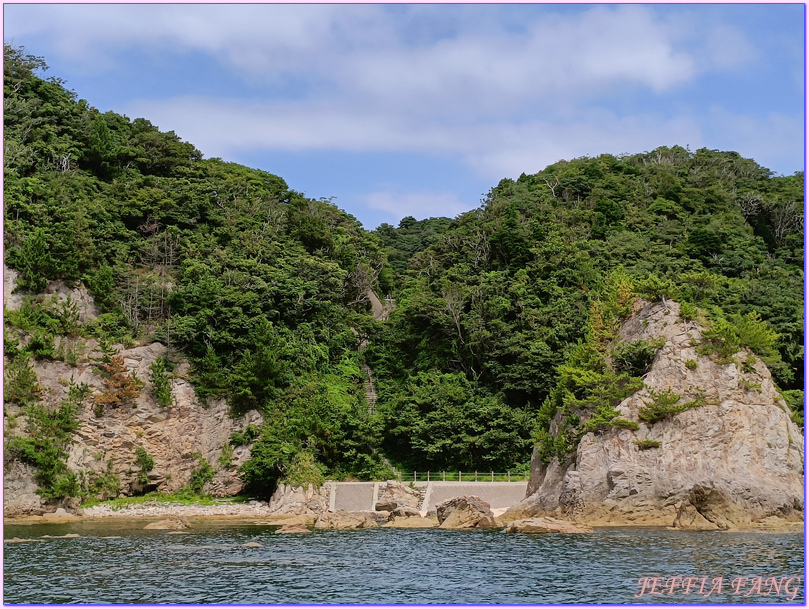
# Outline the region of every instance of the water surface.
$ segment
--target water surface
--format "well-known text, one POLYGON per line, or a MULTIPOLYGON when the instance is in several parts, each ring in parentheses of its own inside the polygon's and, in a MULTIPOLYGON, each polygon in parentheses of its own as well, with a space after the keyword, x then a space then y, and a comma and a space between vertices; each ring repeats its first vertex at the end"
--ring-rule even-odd
POLYGON ((804 535, 800 534, 697 532, 638 529, 601 529, 590 535, 511 535, 498 530, 466 531, 375 529, 356 531, 319 531, 306 535, 274 535, 277 527, 223 522, 194 522, 189 535, 142 529, 145 522, 88 522, 54 525, 5 525, 5 537, 38 538, 40 543, 5 543, 4 603, 154 604, 161 603, 200 604, 519 604, 575 603, 754 603, 803 604, 804 535), (644 578, 662 577, 654 591, 659 591, 676 576, 698 578, 687 594, 676 581, 672 593, 652 596, 638 583, 644 578), (752 579, 734 594, 732 579, 742 576, 752 579), (42 539, 41 535, 62 535, 76 532, 82 537, 69 539, 42 539), (777 578, 756 591, 752 577, 777 578), (706 595, 720 576, 723 590, 706 595), (800 577, 785 588, 786 576, 800 577), (261 548, 244 547, 247 542, 258 542, 261 548), (774 581, 780 585, 777 594, 771 586, 774 581))

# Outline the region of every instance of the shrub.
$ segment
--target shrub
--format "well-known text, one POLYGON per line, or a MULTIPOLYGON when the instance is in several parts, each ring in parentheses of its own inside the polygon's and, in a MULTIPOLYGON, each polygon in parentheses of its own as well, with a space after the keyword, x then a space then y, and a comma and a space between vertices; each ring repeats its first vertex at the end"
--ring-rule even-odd
POLYGON ((222 450, 218 458, 218 463, 220 467, 225 469, 230 468, 232 464, 233 448, 230 442, 226 442, 223 446, 222 450))
POLYGON ((246 428, 244 432, 232 432, 230 443, 233 447, 248 445, 260 435, 261 429, 260 427, 254 424, 249 424, 246 428))
POLYGON ((154 468, 154 460, 143 447, 138 447, 136 450, 136 465, 140 470, 137 476, 137 480, 142 484, 146 484, 148 481, 148 472, 154 468))
POLYGON ((639 423, 620 418, 616 418, 611 421, 611 427, 618 429, 626 429, 635 430, 639 429, 639 423))
POLYGON ((77 477, 67 466, 67 449, 72 435, 78 428, 78 421, 74 412, 78 404, 74 399, 77 392, 73 391, 57 410, 50 411, 41 405, 30 405, 25 408, 29 429, 29 437, 17 437, 10 439, 7 446, 10 455, 37 468, 35 479, 40 487, 38 491, 43 497, 59 497, 78 496, 80 490, 77 477))
POLYGON ((198 453, 194 453, 193 455, 198 461, 198 465, 192 472, 191 479, 187 486, 189 490, 196 494, 201 494, 204 486, 208 482, 213 479, 215 473, 212 467, 203 456, 198 453))
POLYGON ((305 488, 310 484, 316 487, 322 485, 325 480, 323 469, 318 463, 314 455, 307 452, 299 452, 294 456, 289 464, 284 467, 283 477, 282 481, 294 487, 301 487, 305 488))
POLYGON ((631 343, 621 343, 612 351, 612 360, 614 369, 618 372, 625 372, 634 377, 641 377, 648 372, 657 353, 665 342, 665 339, 660 338, 654 341, 642 340, 631 343))
POLYGON ((37 382, 37 376, 31 365, 27 356, 22 358, 16 358, 10 361, 5 371, 4 394, 5 401, 23 404, 31 404, 37 401, 40 397, 42 389, 37 382))
POLYGON ((698 315, 698 310, 696 306, 688 302, 683 301, 680 305, 680 316, 683 320, 688 321, 695 320, 698 315))
POLYGON ((635 441, 635 443, 639 448, 641 450, 646 450, 654 448, 658 448, 661 446, 661 442, 659 441, 647 439, 639 440, 635 441))
POLYGON ((123 357, 116 354, 111 357, 109 363, 101 364, 99 368, 105 376, 104 381, 106 388, 102 393, 94 396, 96 416, 102 416, 105 405, 110 405, 114 407, 131 402, 140 394, 141 385, 138 380, 125 366, 123 357))
POLYGON ((696 360, 692 359, 686 359, 685 364, 686 368, 690 370, 695 370, 698 366, 698 364, 696 360))
POLYGON ((704 397, 701 392, 697 397, 687 402, 678 404, 682 396, 675 393, 670 388, 660 392, 649 390, 652 403, 639 409, 638 415, 640 419, 652 424, 677 413, 704 405, 704 397))
POLYGON ((163 357, 157 357, 152 363, 150 367, 150 372, 151 392, 157 404, 163 407, 171 406, 173 402, 171 391, 171 380, 168 371, 167 360, 163 357))

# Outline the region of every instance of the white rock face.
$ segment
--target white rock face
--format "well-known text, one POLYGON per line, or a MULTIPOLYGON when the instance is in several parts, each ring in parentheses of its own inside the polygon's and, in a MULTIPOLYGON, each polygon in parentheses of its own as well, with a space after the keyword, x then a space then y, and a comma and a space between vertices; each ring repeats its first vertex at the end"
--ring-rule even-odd
POLYGON ((269 502, 269 507, 271 515, 285 515, 318 516, 327 510, 329 505, 330 491, 330 485, 315 487, 310 483, 306 489, 281 483, 278 487, 269 502))
MULTIPOLYGON (((791 421, 785 404, 777 392, 767 367, 756 357, 753 372, 745 373, 734 363, 722 365, 696 353, 694 345, 702 338, 698 324, 679 319, 679 304, 670 301, 667 308, 660 303, 647 304, 628 319, 619 333, 626 342, 662 337, 666 339, 644 381, 647 387, 658 392, 669 389, 682 396, 695 396, 697 387, 705 391, 705 405, 680 413, 650 425, 638 419, 638 409, 650 401, 648 389, 641 390, 620 404, 621 417, 641 424, 639 430, 610 430, 600 434, 588 433, 581 439, 574 464, 561 464, 555 459, 547 466, 534 457, 530 489, 535 491, 502 518, 510 520, 541 514, 561 515, 594 524, 628 524, 673 526, 696 529, 722 529, 742 526, 774 516, 796 521, 803 518, 804 476, 804 440, 801 429, 791 421), (641 450, 634 442, 645 439, 661 442, 661 447, 641 450), (686 367, 687 359, 697 361, 696 369, 686 367)), ((748 360, 748 354, 739 352, 735 360, 748 360)))
MULTIPOLYGON (((238 467, 250 458, 249 446, 234 447, 229 465, 219 464, 219 458, 233 431, 242 431, 250 423, 261 424, 261 416, 254 410, 235 420, 229 416, 229 409, 224 400, 212 400, 208 406, 201 404, 189 382, 184 379, 189 367, 186 362, 178 365, 171 383, 173 404, 163 409, 152 397, 149 376, 151 363, 167 351, 159 342, 127 349, 114 344, 130 373, 134 373, 145 384, 140 394, 131 404, 105 408, 102 416, 96 416, 91 398, 86 400, 79 416, 79 428, 69 449, 68 467, 87 481, 109 470, 120 479, 120 494, 127 495, 147 490, 177 491, 190 481, 193 470, 199 466, 198 453, 217 471, 204 490, 215 496, 230 496, 242 491, 243 485, 237 474, 238 467), (139 468, 136 464, 136 451, 141 446, 154 460, 154 468, 147 474, 148 482, 144 485, 138 481, 139 468)), ((98 344, 96 340, 72 339, 81 343, 84 353, 75 366, 59 361, 32 362, 46 405, 56 408, 67 395, 67 382, 86 383, 97 394, 105 388, 103 379, 89 360, 98 344)), ((55 505, 48 505, 35 493, 37 486, 33 479, 34 469, 5 455, 4 463, 4 512, 6 516, 52 512, 55 505)), ((69 292, 78 305, 83 322, 96 314, 95 305, 82 286, 70 289, 61 282, 51 282, 45 292, 64 300, 69 292)), ((5 438, 25 433, 25 418, 16 404, 5 404, 5 438)), ((20 306, 15 295, 9 295, 14 286, 14 272, 5 268, 6 305, 20 306)))

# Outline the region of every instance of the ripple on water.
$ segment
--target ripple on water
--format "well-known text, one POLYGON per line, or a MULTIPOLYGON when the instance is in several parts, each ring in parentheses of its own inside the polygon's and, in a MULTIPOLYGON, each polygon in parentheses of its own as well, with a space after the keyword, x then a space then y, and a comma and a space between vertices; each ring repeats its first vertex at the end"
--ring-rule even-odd
MULTIPOLYGON (((631 529, 605 529, 590 535, 507 535, 499 531, 458 531, 383 529, 356 531, 318 531, 296 538, 274 535, 275 527, 202 524, 187 537, 87 522, 69 525, 6 526, 6 538, 79 533, 81 538, 44 540, 36 544, 6 544, 5 589, 6 603, 97 603, 268 604, 272 603, 387 604, 484 604, 615 603, 649 602, 649 597, 636 599, 642 577, 723 576, 728 584, 734 576, 776 576, 802 574, 804 540, 801 534, 690 532, 631 529), (259 542, 260 548, 243 547, 246 542, 259 542)), ((654 596, 655 603, 786 603, 786 597, 715 595, 704 599, 675 595, 654 596)), ((792 603, 803 603, 803 590, 792 603)))

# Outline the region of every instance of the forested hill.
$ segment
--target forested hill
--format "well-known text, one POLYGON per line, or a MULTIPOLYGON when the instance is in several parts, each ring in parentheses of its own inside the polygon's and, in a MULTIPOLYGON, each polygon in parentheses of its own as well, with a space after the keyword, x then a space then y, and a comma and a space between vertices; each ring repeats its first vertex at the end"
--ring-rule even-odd
MULTIPOLYGON (((245 475, 254 486, 272 486, 279 475, 352 474, 363 477, 377 475, 382 465, 372 449, 374 439, 363 394, 358 342, 374 321, 366 298, 386 260, 377 236, 365 231, 355 219, 334 206, 290 190, 279 176, 216 159, 205 160, 194 146, 140 118, 133 120, 113 112, 101 113, 67 90, 58 79, 40 79, 43 61, 5 45, 4 81, 5 105, 5 262, 19 272, 18 287, 35 296, 52 279, 85 283, 104 314, 79 332, 108 344, 160 341, 191 359, 193 381, 199 396, 225 396, 237 411, 258 408, 269 422, 264 430, 250 429, 239 443, 258 439, 245 475)), ((6 319, 6 354, 12 354, 11 372, 24 370, 30 358, 52 359, 54 335, 63 332, 57 313, 43 298, 29 300, 20 314, 6 319), (37 339, 17 350, 32 335, 37 339)))
MULTIPOLYGON (((377 230, 392 258, 414 251, 407 273, 398 275, 397 307, 367 353, 379 379, 386 445, 394 458, 425 469, 480 467, 481 462, 503 469, 531 447, 530 430, 539 438, 547 429, 547 415, 538 411, 559 380, 559 366, 569 360, 573 347, 587 339, 588 324, 597 303, 623 281, 648 298, 668 297, 698 308, 701 319, 727 334, 728 345, 757 342, 737 335, 743 327, 763 340, 756 343, 800 421, 803 405, 804 173, 781 178, 739 154, 702 149, 692 152, 677 146, 619 158, 610 155, 559 162, 536 174, 499 182, 481 207, 457 217, 450 225, 407 219, 397 230, 385 225, 377 230)), ((581 388, 603 371, 603 362, 582 367, 581 388)))
MULTIPOLYGON (((234 438, 234 443, 253 443, 252 458, 242 470, 254 490, 270 490, 278 479, 316 482, 326 476, 389 476, 382 454, 397 465, 419 469, 503 470, 524 467, 547 422, 541 408, 557 386, 560 368, 586 334, 595 307, 619 280, 643 296, 674 298, 694 306, 708 321, 729 327, 745 319, 766 334, 767 361, 790 402, 801 412, 803 377, 803 174, 780 178, 737 153, 669 148, 618 158, 609 155, 559 162, 534 175, 500 181, 481 207, 453 219, 406 220, 368 233, 354 218, 325 201, 309 199, 272 174, 215 159, 206 159, 194 146, 144 120, 96 111, 54 79, 41 79, 42 61, 6 44, 4 70, 6 264, 19 271, 19 287, 28 297, 20 311, 6 318, 7 384, 25 379, 33 361, 67 357, 54 349, 54 337, 69 331, 99 341, 103 349, 157 340, 170 347, 167 366, 183 357, 192 361, 191 379, 200 397, 224 396, 237 412, 258 408, 267 422, 234 438), (86 284, 103 313, 89 324, 71 326, 41 292, 54 279, 86 284), (372 319, 367 290, 396 296, 396 308, 385 323, 372 319), (377 411, 370 415, 363 389, 362 363, 369 363, 379 384, 377 411)), ((27 407, 36 407, 37 394, 17 390, 17 399, 27 407)))

